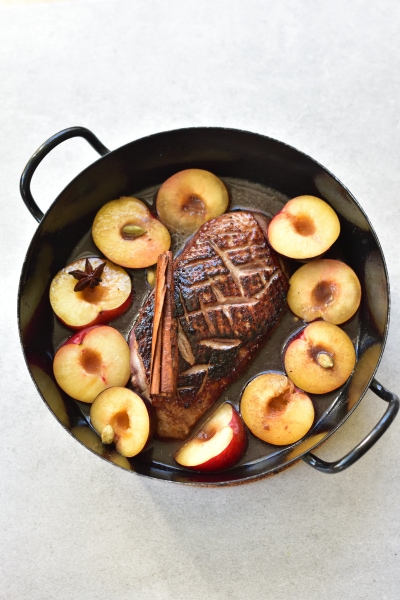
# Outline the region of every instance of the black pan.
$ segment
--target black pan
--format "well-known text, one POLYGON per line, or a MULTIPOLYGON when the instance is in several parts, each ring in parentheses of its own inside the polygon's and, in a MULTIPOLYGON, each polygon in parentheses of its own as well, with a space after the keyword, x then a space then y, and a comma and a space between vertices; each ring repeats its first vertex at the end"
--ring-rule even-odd
MULTIPOLYGON (((28 368, 42 398, 59 421, 72 435, 106 460, 113 460, 112 456, 97 438, 93 439, 87 406, 73 400, 58 389, 52 374, 52 361, 55 350, 71 333, 59 323, 52 313, 48 299, 49 282, 58 271, 75 258, 89 252, 96 252, 90 233, 92 221, 97 211, 105 202, 123 195, 135 195, 152 204, 157 188, 167 177, 184 168, 196 167, 210 170, 225 181, 233 199, 233 207, 256 208, 272 215, 291 197, 307 194, 323 197, 333 208, 341 220, 341 235, 329 254, 345 261, 355 270, 362 284, 362 303, 356 315, 343 326, 354 342, 357 352, 357 362, 353 375, 344 386, 332 393, 313 398, 316 410, 315 424, 304 440, 287 447, 273 447, 249 436, 249 447, 242 461, 230 470, 205 475, 179 468, 173 460, 174 443, 155 441, 147 451, 129 461, 128 469, 139 474, 162 480, 201 485, 226 485, 252 481, 285 468, 300 459, 322 472, 335 473, 347 468, 363 455, 383 434, 396 416, 400 399, 373 379, 383 353, 388 330, 390 302, 387 270, 379 241, 366 215, 356 200, 336 177, 310 157, 283 143, 254 133, 224 128, 190 128, 160 133, 143 138, 110 152, 93 133, 81 126, 62 130, 45 142, 28 161, 21 178, 21 193, 26 205, 39 224, 28 250, 21 274, 18 302, 18 314, 21 343, 28 368), (44 157, 57 145, 74 136, 83 137, 102 157, 81 173, 61 192, 44 216, 30 192, 31 178, 44 157), (333 462, 322 461, 313 451, 343 424, 369 389, 388 404, 384 414, 367 437, 341 459, 333 462)), ((299 327, 299 321, 287 310, 281 323, 245 375, 227 389, 224 396, 237 406, 241 392, 247 381, 261 371, 272 369, 282 370, 282 347, 290 333, 299 327)), ((128 336, 136 313, 147 292, 144 271, 132 273, 137 296, 131 310, 111 324, 128 336)))

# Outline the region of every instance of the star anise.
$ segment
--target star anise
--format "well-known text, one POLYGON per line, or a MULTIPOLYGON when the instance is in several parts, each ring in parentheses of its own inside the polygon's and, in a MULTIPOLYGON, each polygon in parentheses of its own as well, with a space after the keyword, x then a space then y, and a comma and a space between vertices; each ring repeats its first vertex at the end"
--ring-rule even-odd
POLYGON ((83 290, 88 287, 92 289, 100 284, 102 280, 101 278, 106 262, 99 264, 94 270, 88 258, 85 262, 85 270, 74 270, 69 272, 74 278, 78 280, 74 288, 74 291, 78 292, 83 290))

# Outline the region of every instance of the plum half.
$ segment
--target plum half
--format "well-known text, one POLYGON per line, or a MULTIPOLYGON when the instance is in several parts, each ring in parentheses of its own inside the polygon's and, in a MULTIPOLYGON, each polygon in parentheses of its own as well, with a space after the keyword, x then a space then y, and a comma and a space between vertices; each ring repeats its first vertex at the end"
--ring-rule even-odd
POLYGON ((154 430, 151 408, 141 397, 131 390, 125 387, 116 386, 106 389, 97 396, 90 408, 90 414, 91 424, 100 436, 103 444, 113 444, 120 455, 127 457, 134 457, 144 449, 151 438, 154 430))
POLYGON ((95 217, 92 227, 92 234, 93 240, 99 250, 110 260, 118 265, 128 268, 145 268, 155 264, 159 255, 166 251, 170 248, 171 242, 169 231, 163 223, 152 215, 146 204, 137 198, 129 197, 123 197, 108 202, 100 208, 95 217))
POLYGON ((92 257, 78 259, 59 271, 53 279, 50 286, 49 297, 52 308, 56 315, 67 327, 78 330, 93 325, 108 322, 124 313, 130 306, 132 298, 132 284, 128 273, 121 267, 98 257, 92 257), (101 274, 92 286, 90 282, 82 289, 76 289, 78 283, 82 282, 85 273, 91 269, 94 274, 97 268, 102 268, 101 274), (80 280, 73 273, 81 274, 80 280))
POLYGON ((288 306, 294 314, 308 322, 321 318, 326 321, 336 324, 344 323, 354 315, 359 307, 361 299, 361 285, 356 273, 344 262, 332 259, 318 259, 302 265, 290 278, 290 286, 287 297, 288 306))
POLYGON ((170 230, 186 234, 194 233, 207 221, 224 213, 229 205, 229 196, 225 185, 217 176, 207 170, 191 168, 177 172, 165 181, 159 189, 156 200, 156 207, 159 218, 170 230))
POLYGON ((53 362, 53 371, 56 380, 61 389, 74 399, 91 404, 99 393, 110 386, 125 386, 130 378, 130 350, 128 344, 122 334, 113 327, 106 325, 98 325, 81 330, 69 338, 56 352, 53 362))
POLYGON ((248 383, 243 392, 240 403, 240 409, 243 420, 252 433, 257 437, 265 442, 275 445, 286 445, 294 443, 303 438, 310 429, 313 423, 315 413, 313 404, 310 398, 305 392, 298 389, 288 377, 282 373, 269 372, 257 376, 248 383))
POLYGON ((308 393, 321 394, 331 392, 345 383, 353 371, 356 361, 356 354, 354 346, 349 336, 337 325, 323 321, 314 321, 308 325, 288 343, 284 351, 284 362, 286 373, 296 386, 308 393))
POLYGON ((327 202, 315 196, 303 195, 289 200, 283 207, 279 213, 275 215, 268 227, 268 238, 271 245, 276 251, 284 256, 295 259, 306 259, 319 256, 329 249, 339 236, 340 230, 340 222, 335 212, 327 202))
POLYGON ((243 455, 247 445, 247 436, 244 424, 236 409, 228 402, 224 402, 199 429, 190 438, 175 454, 175 461, 182 466, 204 472, 208 472, 226 469, 234 465, 243 455))

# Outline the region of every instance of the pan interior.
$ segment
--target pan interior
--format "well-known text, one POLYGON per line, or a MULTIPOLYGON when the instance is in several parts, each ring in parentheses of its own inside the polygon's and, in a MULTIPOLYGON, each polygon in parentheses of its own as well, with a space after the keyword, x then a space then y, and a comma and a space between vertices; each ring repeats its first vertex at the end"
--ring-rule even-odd
MULTIPOLYGON (((57 348, 72 333, 54 317, 48 302, 48 290, 52 276, 75 258, 99 254, 91 238, 91 224, 95 213, 104 202, 120 195, 133 195, 153 206, 158 187, 166 176, 189 165, 208 168, 224 180, 230 193, 231 210, 242 209, 260 210, 272 218, 290 197, 304 193, 318 195, 329 201, 341 219, 341 236, 326 256, 346 261, 357 273, 361 282, 363 295, 361 307, 354 317, 342 326, 355 343, 358 360, 354 374, 346 385, 332 393, 312 397, 316 413, 314 426, 305 439, 289 447, 277 447, 262 442, 250 434, 248 450, 242 460, 232 469, 225 472, 203 475, 179 468, 172 457, 180 443, 155 441, 147 451, 125 463, 126 467, 140 474, 164 480, 203 485, 223 485, 247 481, 264 476, 288 466, 305 452, 319 444, 341 424, 362 398, 377 367, 383 350, 388 322, 389 298, 385 264, 378 242, 363 212, 344 187, 324 169, 300 153, 287 173, 290 183, 282 185, 282 175, 275 162, 287 148, 275 142, 273 168, 266 162, 266 174, 261 177, 255 174, 253 179, 234 176, 241 169, 228 167, 225 161, 199 160, 170 165, 155 176, 155 183, 135 188, 138 182, 126 177, 124 163, 132 154, 130 146, 121 148, 119 160, 115 163, 116 152, 100 160, 70 184, 56 201, 41 223, 29 249, 21 278, 19 301, 19 315, 21 339, 27 364, 42 397, 60 422, 79 440, 107 460, 113 460, 110 450, 103 445, 90 427, 89 406, 71 399, 57 387, 52 372, 52 359, 57 348), (108 162, 113 181, 124 172, 115 186, 106 185, 100 194, 97 182, 99 167, 108 162), (78 199, 86 198, 85 209, 77 210, 78 199)), ((259 373, 269 370, 282 371, 282 349, 287 338, 303 324, 287 308, 280 322, 245 374, 225 390, 218 403, 228 399, 238 408, 241 394, 247 382, 259 373)), ((128 338, 139 308, 149 292, 145 270, 131 270, 135 293, 134 301, 129 311, 111 323, 128 338)), ((173 238, 173 251, 178 252, 186 240, 173 238)), ((289 275, 300 265, 295 261, 287 261, 289 275)))

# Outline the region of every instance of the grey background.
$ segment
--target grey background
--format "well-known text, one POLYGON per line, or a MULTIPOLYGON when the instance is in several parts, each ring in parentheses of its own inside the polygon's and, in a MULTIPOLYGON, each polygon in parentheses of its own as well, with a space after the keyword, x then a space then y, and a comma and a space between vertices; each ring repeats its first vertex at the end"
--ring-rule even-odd
MULTIPOLYGON (((327 477, 301 462, 280 474, 249 485, 219 489, 197 489, 145 479, 116 468, 88 452, 60 427, 39 397, 22 359, 16 317, 17 289, 24 256, 37 225, 19 198, 19 177, 29 156, 51 135, 70 125, 88 126, 111 150, 143 135, 186 126, 213 125, 247 129, 282 140, 306 152, 336 174, 363 206, 380 238, 390 274, 392 297, 391 327, 377 379, 399 393, 400 300, 399 293, 400 74, 400 4, 392 0, 371 1, 219 0, 191 1, 131 0, 62 0, 29 2, 0 0, 0 48, 1 294, 0 591, 1 600, 105 599, 183 600, 268 599, 278 600, 395 599, 399 597, 400 571, 399 445, 400 417, 367 455, 344 473, 327 477)), ((41 164, 31 187, 40 207, 45 210, 65 185, 98 156, 83 140, 72 140, 56 150, 41 164)), ((366 435, 383 413, 385 404, 369 392, 351 419, 317 453, 330 461, 340 457, 366 435)))

